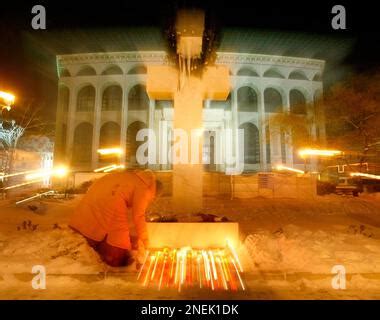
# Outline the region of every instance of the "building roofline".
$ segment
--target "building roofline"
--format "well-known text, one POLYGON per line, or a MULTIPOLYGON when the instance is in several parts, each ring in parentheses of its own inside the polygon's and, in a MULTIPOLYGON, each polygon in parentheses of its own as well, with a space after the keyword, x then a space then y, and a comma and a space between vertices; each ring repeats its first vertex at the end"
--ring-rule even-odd
MULTIPOLYGON (((161 62, 166 59, 167 55, 164 51, 128 51, 124 52, 100 52, 88 53, 68 54, 56 55, 57 65, 66 64, 80 64, 99 63, 142 62, 161 62)), ((249 64, 276 65, 303 67, 315 68, 323 70, 325 66, 325 60, 307 58, 275 55, 228 52, 217 52, 217 57, 216 62, 221 63, 249 64)))

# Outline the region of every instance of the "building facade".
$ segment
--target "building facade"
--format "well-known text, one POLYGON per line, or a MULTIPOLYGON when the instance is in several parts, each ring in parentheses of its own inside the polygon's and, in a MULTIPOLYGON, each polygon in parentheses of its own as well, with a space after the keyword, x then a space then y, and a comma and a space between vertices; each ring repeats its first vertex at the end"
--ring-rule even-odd
MULTIPOLYGON (((147 128, 154 130, 157 140, 155 147, 158 160, 170 150, 172 121, 174 109, 172 101, 150 100, 146 92, 147 66, 167 64, 167 55, 161 51, 138 51, 134 52, 66 54, 57 56, 57 69, 59 80, 55 151, 55 163, 69 164, 75 171, 90 171, 109 163, 120 162, 127 167, 137 167, 135 152, 142 142, 136 141, 136 134, 140 129, 147 128), (119 159, 99 158, 98 148, 121 147, 124 151, 119 159)), ((313 106, 323 93, 322 78, 325 62, 321 60, 281 56, 219 52, 215 63, 228 66, 230 73, 231 90, 227 101, 215 101, 205 100, 204 105, 204 132, 207 137, 204 141, 203 158, 207 160, 206 170, 226 172, 225 159, 230 156, 239 157, 239 149, 244 149, 244 171, 270 171, 274 165, 281 164, 293 167, 303 167, 303 162, 297 157, 291 141, 291 135, 271 125, 269 120, 271 115, 280 112, 290 112, 310 120, 310 134, 313 139, 322 141, 326 138, 322 111, 313 106), (233 134, 230 146, 216 137, 218 132, 225 129, 243 129, 244 143, 239 142, 239 134, 233 134), (223 161, 215 161, 216 157, 223 161)), ((168 162, 148 165, 153 170, 170 170, 171 166, 168 162)))

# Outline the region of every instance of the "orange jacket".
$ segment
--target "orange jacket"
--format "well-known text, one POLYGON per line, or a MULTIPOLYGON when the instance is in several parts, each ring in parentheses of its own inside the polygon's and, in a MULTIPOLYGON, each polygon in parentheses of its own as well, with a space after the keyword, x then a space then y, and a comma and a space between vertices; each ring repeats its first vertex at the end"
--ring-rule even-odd
POLYGON ((138 238, 147 246, 148 239, 145 215, 145 210, 155 195, 155 179, 154 175, 150 170, 145 171, 131 171, 109 174, 95 181, 81 201, 70 220, 69 225, 90 239, 97 241, 102 241, 107 235, 107 243, 113 246, 125 249, 131 249, 127 210, 129 207, 132 211, 132 215, 138 238))

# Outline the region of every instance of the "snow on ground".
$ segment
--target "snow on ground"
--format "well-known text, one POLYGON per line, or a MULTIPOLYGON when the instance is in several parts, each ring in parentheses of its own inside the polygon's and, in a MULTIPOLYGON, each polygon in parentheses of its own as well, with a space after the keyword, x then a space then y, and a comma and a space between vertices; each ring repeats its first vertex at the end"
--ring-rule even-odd
MULTIPOLYGON (((261 198, 237 200, 208 199, 204 212, 222 215, 239 222, 242 243, 239 253, 246 270, 244 277, 247 287, 246 292, 210 292, 203 290, 186 290, 181 293, 167 289, 161 291, 143 288, 136 280, 137 272, 135 266, 124 268, 110 268, 103 263, 82 237, 67 227, 67 222, 80 197, 70 200, 47 200, 42 203, 36 202, 16 208, 14 201, 4 200, 0 201, 0 299, 168 299, 172 298, 225 299, 324 299, 341 298, 345 299, 380 298, 380 199, 375 197, 352 198, 348 197, 328 196, 317 200, 287 199, 269 199, 261 198), (47 273, 47 290, 35 290, 31 288, 32 270, 33 265, 45 265, 47 273), (332 277, 331 270, 334 265, 344 265, 347 273, 347 290, 334 290, 331 285, 332 277)), ((163 198, 150 208, 150 212, 171 212, 170 199, 163 198)))

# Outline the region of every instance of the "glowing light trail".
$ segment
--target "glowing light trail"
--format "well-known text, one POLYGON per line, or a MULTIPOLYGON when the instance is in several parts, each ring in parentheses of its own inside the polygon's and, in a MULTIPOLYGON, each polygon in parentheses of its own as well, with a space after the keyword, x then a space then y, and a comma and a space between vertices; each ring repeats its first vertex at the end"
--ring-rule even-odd
POLYGON ((138 275, 137 279, 142 281, 144 287, 156 287, 159 291, 164 287, 175 288, 180 292, 185 288, 197 287, 201 289, 235 291, 240 289, 246 290, 241 274, 243 270, 235 249, 229 242, 224 249, 215 249, 199 250, 188 247, 177 249, 171 249, 167 248, 155 250, 151 250, 147 252, 143 263, 138 275))
POLYGON ((276 170, 283 171, 289 171, 297 173, 304 174, 305 172, 301 170, 296 169, 289 167, 281 165, 277 165, 276 168, 276 170))
POLYGON ((0 178, 2 179, 10 177, 29 174, 39 172, 42 170, 28 170, 30 171, 26 171, 14 173, 5 175, 5 173, 4 172, 0 173, 0 178))
POLYGON ((234 258, 237 262, 239 267, 240 272, 243 272, 243 269, 237 254, 236 251, 229 241, 227 239, 226 244, 227 242, 227 246, 230 250, 234 258))
POLYGON ((354 172, 350 174, 351 176, 355 177, 355 176, 359 177, 363 177, 371 179, 380 180, 380 176, 376 175, 363 173, 358 172, 354 172))
POLYGON ((144 261, 138 275, 137 279, 138 281, 140 277, 145 265, 147 260, 149 256, 149 251, 146 251, 146 252, 145 256, 144 261))
POLYGON ((111 155, 118 154, 118 155, 122 154, 122 149, 120 148, 106 148, 102 149, 98 149, 97 152, 101 155, 111 155))
POLYGON ((343 153, 341 152, 343 151, 335 150, 328 150, 310 149, 302 149, 298 151, 298 152, 301 157, 310 156, 317 156, 328 157, 335 156, 343 153))
POLYGON ((117 166, 104 170, 105 174, 106 173, 119 169, 123 169, 126 167, 123 165, 117 165, 117 166))
POLYGON ((55 168, 47 170, 42 170, 32 173, 26 175, 25 178, 27 180, 34 180, 40 178, 42 179, 46 177, 52 176, 63 177, 67 175, 68 171, 69 170, 65 167, 59 167, 55 168))
POLYGON ((16 188, 21 187, 32 184, 41 182, 44 179, 40 179, 32 181, 31 181, 19 184, 13 185, 14 186, 9 186, 2 189, 4 190, 8 190, 16 188))
POLYGON ((53 194, 56 192, 52 190, 42 193, 38 193, 35 195, 31 197, 26 198, 22 200, 16 202, 16 205, 18 205, 25 202, 32 200, 36 198, 40 198, 45 195, 53 194))
POLYGON ((105 170, 113 168, 117 166, 116 164, 111 164, 113 165, 110 165, 98 168, 93 171, 95 172, 101 172, 105 170))

